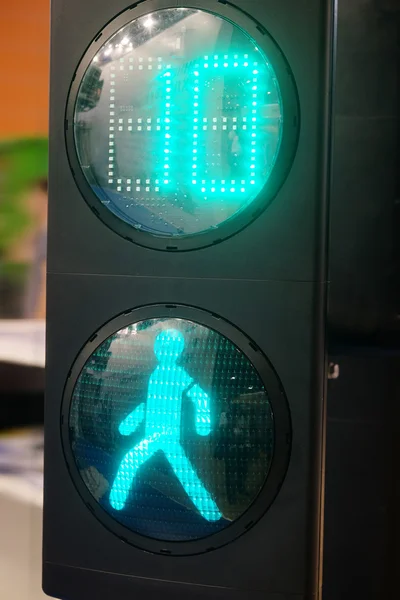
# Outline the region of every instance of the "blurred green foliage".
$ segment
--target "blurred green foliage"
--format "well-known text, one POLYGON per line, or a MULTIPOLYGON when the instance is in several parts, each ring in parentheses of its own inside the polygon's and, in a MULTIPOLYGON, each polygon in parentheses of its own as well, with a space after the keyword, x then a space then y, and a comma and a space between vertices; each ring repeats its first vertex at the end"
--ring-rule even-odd
POLYGON ((7 250, 30 225, 31 219, 28 209, 24 204, 25 194, 36 184, 47 179, 48 169, 48 140, 44 138, 33 138, 29 139, 22 139, 0 142, 0 258, 6 254, 7 250))

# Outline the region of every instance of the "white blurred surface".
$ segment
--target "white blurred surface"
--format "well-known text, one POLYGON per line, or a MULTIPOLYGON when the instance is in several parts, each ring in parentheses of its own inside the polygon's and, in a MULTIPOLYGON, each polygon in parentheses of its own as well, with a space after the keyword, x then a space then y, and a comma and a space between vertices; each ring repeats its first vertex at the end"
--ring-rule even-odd
POLYGON ((47 598, 42 591, 41 586, 42 504, 42 491, 14 476, 6 476, 0 475, 0 599, 5 600, 43 600, 47 598))
POLYGON ((44 600, 45 596, 41 589, 43 486, 43 432, 40 430, 14 431, 0 435, 0 600, 44 600))
POLYGON ((37 367, 45 367, 45 320, 22 320, 0 320, 0 362, 14 363, 37 367))

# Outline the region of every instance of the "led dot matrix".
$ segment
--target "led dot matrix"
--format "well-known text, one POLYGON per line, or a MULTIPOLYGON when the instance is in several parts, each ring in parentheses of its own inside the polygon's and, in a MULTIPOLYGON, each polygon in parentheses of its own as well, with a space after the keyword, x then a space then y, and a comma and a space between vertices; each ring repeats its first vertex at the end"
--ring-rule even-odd
POLYGON ((93 191, 107 209, 133 228, 168 237, 188 236, 216 229, 242 212, 257 199, 268 183, 279 153, 283 128, 283 112, 279 83, 271 64, 253 40, 236 26, 220 17, 192 9, 167 9, 139 19, 125 26, 101 48, 92 61, 92 67, 98 69, 104 86, 95 106, 86 106, 82 98, 75 116, 75 137, 79 158, 85 175, 93 191), (108 126, 107 173, 104 172, 102 127, 106 120, 108 126), (218 41, 221 31, 234 40, 228 44, 218 41), (181 48, 178 53, 165 51, 167 44, 181 48), (203 23, 205 14, 210 28, 206 35, 203 23))
POLYGON ((193 76, 193 99, 192 184, 201 188, 201 199, 206 200, 218 196, 221 202, 236 199, 247 192, 250 186, 255 186, 258 178, 259 186, 263 187, 265 172, 263 168, 261 151, 257 153, 258 113, 260 91, 266 91, 268 79, 267 72, 260 83, 259 56, 255 52, 253 58, 246 54, 204 56, 201 62, 194 65, 193 76), (241 108, 242 116, 229 116, 230 111, 237 114, 228 97, 223 97, 223 104, 227 105, 226 110, 219 116, 202 117, 200 113, 207 87, 216 80, 226 77, 229 73, 237 85, 239 75, 244 84, 245 104, 241 108), (205 169, 206 165, 202 160, 200 148, 206 146, 206 138, 222 137, 230 147, 230 155, 236 167, 236 174, 233 180, 232 173, 235 169, 227 169, 227 165, 221 165, 222 176, 217 179, 210 179, 205 169), (260 164, 258 169, 257 160, 261 157, 260 164))
POLYGON ((69 432, 75 462, 86 487, 104 510, 125 527, 146 536, 162 540, 181 541, 198 539, 225 529, 243 513, 258 495, 269 473, 274 447, 274 419, 267 391, 259 374, 247 356, 226 337, 207 327, 183 318, 150 318, 124 327, 103 341, 87 359, 74 386, 69 417, 69 432))

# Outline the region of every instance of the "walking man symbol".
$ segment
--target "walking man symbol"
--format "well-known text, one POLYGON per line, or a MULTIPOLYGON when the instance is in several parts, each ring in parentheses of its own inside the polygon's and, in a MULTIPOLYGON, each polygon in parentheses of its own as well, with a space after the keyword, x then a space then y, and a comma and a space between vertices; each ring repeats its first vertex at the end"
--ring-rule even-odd
POLYGON ((202 436, 208 435, 211 430, 210 398, 182 367, 176 364, 184 349, 185 343, 183 336, 179 331, 172 329, 161 332, 157 337, 154 344, 154 351, 159 363, 150 378, 146 405, 142 403, 121 422, 119 432, 123 435, 131 435, 145 420, 145 434, 143 440, 127 453, 121 462, 110 493, 110 505, 118 511, 124 508, 130 490, 140 468, 157 452, 162 451, 169 462, 176 476, 193 503, 204 518, 209 521, 218 521, 222 516, 216 504, 191 465, 180 443, 181 433, 182 396, 185 391, 195 406, 196 420, 195 424, 197 433, 202 436))

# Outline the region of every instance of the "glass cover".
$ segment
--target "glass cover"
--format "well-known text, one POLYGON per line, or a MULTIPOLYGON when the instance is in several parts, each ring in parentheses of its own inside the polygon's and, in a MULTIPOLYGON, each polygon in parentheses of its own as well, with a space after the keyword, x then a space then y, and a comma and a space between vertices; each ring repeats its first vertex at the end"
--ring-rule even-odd
POLYGON ((221 530, 240 517, 253 502, 266 481, 272 460, 274 437, 273 417, 268 395, 256 370, 247 357, 228 339, 211 329, 187 320, 172 318, 145 320, 120 330, 102 343, 88 359, 74 388, 69 418, 70 444, 81 478, 95 500, 116 520, 134 532, 159 540, 180 541, 199 539, 221 530))
POLYGON ((82 170, 94 193, 109 210, 131 226, 159 236, 173 237, 207 232, 238 215, 254 201, 268 181, 279 151, 282 132, 282 105, 278 81, 269 60, 244 31, 229 21, 201 10, 173 8, 158 11, 134 20, 123 27, 102 46, 87 69, 80 86, 75 107, 74 124, 75 143, 82 170))

